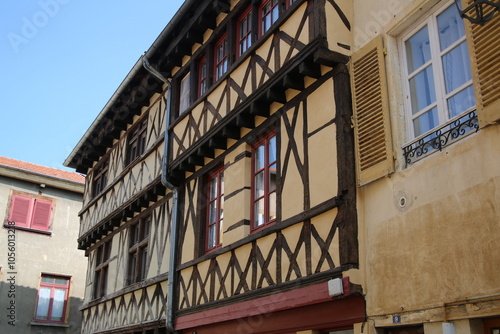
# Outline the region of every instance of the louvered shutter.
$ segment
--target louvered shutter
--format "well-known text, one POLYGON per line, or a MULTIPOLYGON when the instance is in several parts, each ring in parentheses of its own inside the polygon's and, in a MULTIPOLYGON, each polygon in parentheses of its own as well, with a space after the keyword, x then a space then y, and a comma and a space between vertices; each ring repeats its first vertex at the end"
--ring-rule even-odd
POLYGON ((33 199, 17 195, 13 195, 11 199, 11 206, 9 216, 9 221, 15 221, 15 226, 28 228, 30 224, 31 217, 34 201, 33 199))
POLYGON ((33 216, 31 226, 31 228, 39 230, 47 231, 49 227, 51 214, 52 204, 51 202, 40 200, 36 200, 34 205, 33 216))
MULTIPOLYGON (((500 121, 500 43, 499 39, 500 35, 500 13, 496 13, 491 20, 487 22, 482 26, 478 24, 472 24, 465 19, 467 39, 471 56, 471 63, 477 108, 478 118, 481 127, 500 121)), ((462 9, 474 2, 472 0, 462 0, 462 9)), ((485 16, 492 11, 492 6, 483 6, 485 16)), ((500 1, 496 0, 492 2, 500 3, 500 1)), ((472 17, 476 14, 471 12, 472 17)))
POLYGON ((384 59, 383 40, 381 35, 354 54, 352 58, 352 78, 355 136, 357 159, 358 183, 362 185, 388 175, 394 171, 388 102, 387 85, 384 59))

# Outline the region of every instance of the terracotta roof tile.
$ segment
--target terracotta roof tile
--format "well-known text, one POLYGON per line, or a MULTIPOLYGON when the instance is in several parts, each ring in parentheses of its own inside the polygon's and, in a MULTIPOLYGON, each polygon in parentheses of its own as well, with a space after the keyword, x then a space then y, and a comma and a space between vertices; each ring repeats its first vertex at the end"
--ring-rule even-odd
POLYGON ((84 175, 77 173, 49 167, 39 165, 31 163, 0 156, 0 165, 12 168, 23 170, 29 172, 69 181, 83 184, 85 179, 84 175))

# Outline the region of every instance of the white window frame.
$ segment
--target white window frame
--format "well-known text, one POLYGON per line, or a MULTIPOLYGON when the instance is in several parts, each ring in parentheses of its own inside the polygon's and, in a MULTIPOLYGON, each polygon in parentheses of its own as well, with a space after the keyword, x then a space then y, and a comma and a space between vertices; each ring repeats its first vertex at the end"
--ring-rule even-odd
POLYGON ((449 93, 446 93, 445 80, 443 72, 443 67, 442 56, 447 53, 466 40, 466 34, 465 34, 442 51, 440 51, 437 21, 437 17, 451 6, 455 6, 453 1, 447 1, 431 12, 422 19, 413 24, 398 37, 398 45, 402 67, 401 78, 403 85, 405 115, 407 131, 407 141, 414 141, 427 136, 438 129, 449 124, 475 109, 476 105, 469 108, 453 118, 449 118, 448 113, 447 99, 452 96, 456 95, 470 86, 472 86, 472 78, 449 93), (429 66, 433 66, 434 84, 435 85, 436 101, 418 112, 414 114, 412 113, 411 94, 409 84, 410 79, 420 73, 429 66), (429 39, 431 46, 431 59, 412 73, 408 73, 408 60, 406 52, 405 42, 412 37, 421 29, 428 25, 429 39), (438 110, 438 125, 435 127, 417 136, 415 134, 413 121, 436 106, 438 110))

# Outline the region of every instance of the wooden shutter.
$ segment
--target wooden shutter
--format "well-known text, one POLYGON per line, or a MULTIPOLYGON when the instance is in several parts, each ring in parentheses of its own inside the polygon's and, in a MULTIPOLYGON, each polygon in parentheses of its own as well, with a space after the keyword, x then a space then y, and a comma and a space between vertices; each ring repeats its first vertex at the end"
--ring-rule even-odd
MULTIPOLYGON (((471 63, 477 108, 478 118, 481 127, 500 121, 500 43, 499 39, 500 35, 500 13, 496 13, 491 20, 487 22, 482 26, 478 24, 472 24, 466 19, 464 19, 471 58, 471 63)), ((473 2, 472 0, 462 0, 462 8, 465 8, 473 2)), ((485 16, 492 11, 492 6, 484 6, 485 16)), ((475 13, 470 12, 473 17, 475 13)))
POLYGON ((31 228, 39 230, 48 231, 50 223, 52 204, 51 202, 40 200, 36 200, 34 206, 32 223, 31 228))
POLYGON ((358 183, 362 185, 388 175, 394 171, 388 102, 387 85, 384 59, 383 38, 379 36, 354 54, 352 58, 352 78, 355 134, 357 161, 358 183))
POLYGON ((33 199, 17 195, 13 195, 11 199, 11 206, 9 216, 9 221, 14 221, 16 226, 20 227, 24 227, 28 228, 30 224, 31 217, 34 201, 33 199))

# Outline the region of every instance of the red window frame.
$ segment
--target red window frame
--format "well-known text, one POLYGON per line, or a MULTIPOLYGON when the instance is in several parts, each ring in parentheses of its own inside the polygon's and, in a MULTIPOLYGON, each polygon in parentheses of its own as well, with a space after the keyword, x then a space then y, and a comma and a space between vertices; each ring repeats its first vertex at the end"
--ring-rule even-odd
POLYGON ((237 48, 236 53, 237 57, 239 57, 250 48, 253 42, 252 39, 252 8, 250 7, 244 11, 240 16, 237 21, 237 34, 236 32, 237 40, 236 46, 237 48))
POLYGON ((151 217, 149 216, 138 220, 140 221, 130 226, 129 231, 130 235, 129 250, 129 255, 127 273, 127 283, 128 285, 139 282, 145 279, 147 274, 148 244, 151 225, 151 217))
POLYGON ((39 287, 34 319, 36 322, 59 323, 65 323, 68 303, 68 299, 70 282, 71 277, 66 276, 62 276, 47 274, 42 274, 40 278, 40 283, 39 287), (53 315, 55 296, 56 290, 60 290, 64 291, 64 301, 63 305, 62 312, 60 319, 55 320, 53 315), (39 314, 41 303, 42 294, 41 294, 44 289, 50 290, 50 294, 49 298, 46 312, 43 313, 47 315, 41 317, 39 314), (64 284, 57 283, 61 280, 65 282, 64 284))
POLYGON ((208 87, 208 66, 207 62, 206 57, 202 57, 199 62, 198 65, 198 97, 200 97, 207 91, 208 87))
POLYGON ((205 251, 208 252, 218 248, 221 246, 221 235, 223 223, 224 201, 224 167, 222 167, 209 174, 206 184, 207 203, 206 214, 206 226, 205 251))
POLYGON ((229 51, 227 33, 225 33, 218 41, 215 45, 214 52, 214 76, 216 82, 218 80, 227 72, 229 64, 229 51))
POLYGON ((280 15, 280 7, 279 9, 280 1, 278 0, 267 0, 263 1, 259 8, 259 37, 269 30, 272 25, 277 21, 280 15), (265 19, 270 16, 269 26, 267 28, 265 19))
POLYGON ((268 133, 255 143, 252 147, 252 191, 251 230, 255 231, 275 223, 277 213, 276 207, 277 199, 276 195, 277 183, 277 153, 276 132, 274 131, 268 133), (258 159, 257 155, 262 155, 262 159, 258 159), (274 145, 272 152, 271 145, 274 145), (274 176, 274 185, 273 182, 273 174, 274 176), (264 160, 260 164, 260 160, 264 160), (275 154, 272 157, 271 153, 275 154))
POLYGON ((44 198, 37 197, 30 197, 29 194, 24 195, 14 193, 11 197, 11 200, 8 219, 9 222, 14 222, 14 225, 9 224, 9 228, 13 226, 17 228, 36 231, 48 232, 49 230, 52 214, 53 201, 49 198, 43 197, 44 198))

